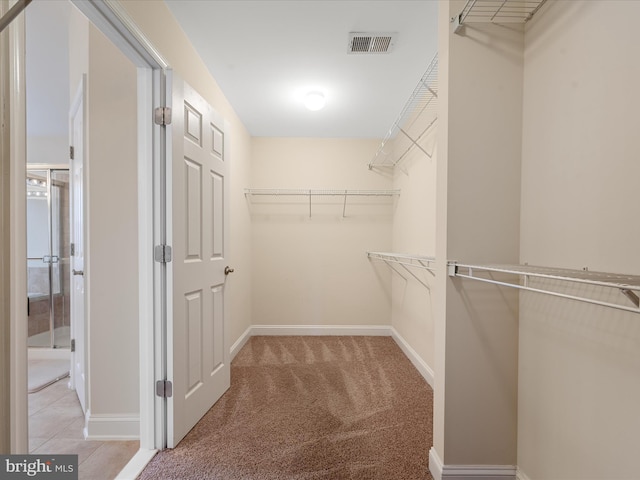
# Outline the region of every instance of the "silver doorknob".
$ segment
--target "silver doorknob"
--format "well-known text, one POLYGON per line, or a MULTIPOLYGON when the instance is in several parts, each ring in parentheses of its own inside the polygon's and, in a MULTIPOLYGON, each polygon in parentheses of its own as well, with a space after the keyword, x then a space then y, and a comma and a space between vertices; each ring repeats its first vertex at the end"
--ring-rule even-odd
POLYGON ((229 267, 230 266, 226 266, 224 270, 225 275, 229 275, 229 274, 234 272, 234 269, 229 267))
POLYGON ((83 276, 84 274, 85 273, 81 270, 77 270, 73 269, 72 271, 73 275, 78 275, 83 276))

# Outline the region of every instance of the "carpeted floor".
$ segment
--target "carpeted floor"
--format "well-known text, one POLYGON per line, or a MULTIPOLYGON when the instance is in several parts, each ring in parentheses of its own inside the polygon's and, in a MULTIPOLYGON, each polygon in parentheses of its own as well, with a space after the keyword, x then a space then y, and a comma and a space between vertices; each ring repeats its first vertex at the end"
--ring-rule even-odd
POLYGON ((140 479, 204 479, 237 480, 342 479, 431 480, 428 468, 428 454, 432 441, 432 390, 390 337, 252 337, 235 358, 231 367, 231 387, 175 449, 160 452, 141 474, 140 479))

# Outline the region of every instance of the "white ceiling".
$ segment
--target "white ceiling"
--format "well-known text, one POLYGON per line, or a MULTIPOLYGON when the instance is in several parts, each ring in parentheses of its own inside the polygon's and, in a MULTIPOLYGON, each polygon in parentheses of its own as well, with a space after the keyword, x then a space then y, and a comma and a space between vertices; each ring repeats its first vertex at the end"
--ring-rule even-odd
POLYGON ((411 94, 437 50, 437 0, 277 0, 165 0, 240 118, 253 136, 289 137, 352 137, 379 138, 384 136, 411 94), (347 54, 349 32, 398 32, 392 52, 386 54, 347 54), (302 95, 310 90, 322 90, 328 101, 324 109, 314 112, 306 110, 302 104, 302 95))

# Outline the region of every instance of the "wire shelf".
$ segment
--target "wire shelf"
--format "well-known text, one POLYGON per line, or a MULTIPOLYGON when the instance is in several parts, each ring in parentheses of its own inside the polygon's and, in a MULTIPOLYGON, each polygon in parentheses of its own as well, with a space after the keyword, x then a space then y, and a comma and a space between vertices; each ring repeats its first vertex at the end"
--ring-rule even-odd
POLYGON ((342 217, 346 216, 347 197, 396 197, 400 195, 400 189, 382 190, 364 190, 342 189, 273 189, 245 188, 245 197, 249 198, 253 196, 293 196, 308 197, 309 211, 309 217, 312 217, 312 198, 324 196, 339 197, 343 197, 343 208, 342 217))
POLYGON ((369 169, 376 167, 394 167, 416 147, 431 158, 431 155, 422 144, 432 126, 437 122, 438 71, 438 59, 436 54, 395 121, 390 128, 373 158, 369 164, 369 169))
POLYGON ((586 270, 576 270, 524 265, 473 265, 448 262, 449 276, 464 278, 546 294, 636 313, 640 313, 640 298, 636 292, 640 292, 640 276, 636 276, 602 272, 594 272, 586 270), (617 303, 607 302, 584 296, 568 294, 553 290, 547 285, 530 286, 530 278, 553 280, 562 282, 566 285, 575 284, 588 285, 618 290, 632 305, 617 303), (502 280, 496 280, 490 276, 495 273, 518 276, 518 281, 502 280))
POLYGON ((246 196, 256 195, 258 196, 271 195, 280 196, 278 195, 299 196, 400 196, 400 190, 361 190, 339 189, 258 189, 248 188, 244 190, 246 196))
POLYGON ((461 28, 465 23, 478 22, 509 23, 524 23, 531 19, 547 0, 468 0, 460 14, 452 19, 457 34, 461 28))
POLYGON ((435 258, 433 257, 398 253, 376 252, 367 252, 368 259, 380 260, 384 262, 397 273, 404 277, 393 265, 396 264, 400 265, 404 270, 412 276, 420 283, 428 289, 430 289, 430 286, 413 272, 409 267, 424 269, 433 274, 435 273, 435 258))

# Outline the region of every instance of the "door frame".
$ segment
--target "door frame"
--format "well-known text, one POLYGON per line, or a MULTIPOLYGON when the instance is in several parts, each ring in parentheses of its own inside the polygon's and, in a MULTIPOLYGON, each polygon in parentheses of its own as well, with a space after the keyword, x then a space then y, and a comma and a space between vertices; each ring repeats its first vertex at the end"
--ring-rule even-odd
MULTIPOLYGON (((156 450, 164 447, 165 402, 155 395, 155 380, 163 377, 164 345, 164 328, 166 317, 165 267, 153 260, 153 248, 163 240, 165 223, 163 173, 167 152, 166 128, 154 124, 151 113, 155 107, 166 106, 170 99, 165 80, 168 65, 131 19, 122 6, 112 0, 69 0, 137 66, 138 116, 138 179, 139 325, 140 397, 140 450, 156 450)), ((4 32, 8 42, 7 72, 0 81, 9 80, 10 119, 8 132, 2 132, 3 138, 9 141, 10 151, 3 151, 2 173, 8 172, 8 194, 4 198, 12 205, 10 210, 2 205, 3 211, 0 219, 10 232, 8 285, 1 285, 9 297, 9 365, 0 365, 9 374, 7 395, 0 399, 0 410, 9 412, 8 446, 11 453, 28 453, 27 363, 26 312, 26 266, 22 260, 26 255, 25 241, 26 233, 26 197, 24 180, 26 171, 26 107, 24 82, 25 16, 21 13, 4 32)), ((0 7, 13 4, 14 0, 0 0, 0 7)), ((3 323, 0 327, 7 331, 4 318, 0 318, 3 323)))

